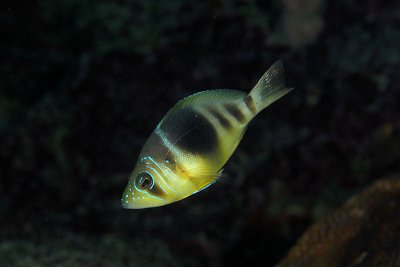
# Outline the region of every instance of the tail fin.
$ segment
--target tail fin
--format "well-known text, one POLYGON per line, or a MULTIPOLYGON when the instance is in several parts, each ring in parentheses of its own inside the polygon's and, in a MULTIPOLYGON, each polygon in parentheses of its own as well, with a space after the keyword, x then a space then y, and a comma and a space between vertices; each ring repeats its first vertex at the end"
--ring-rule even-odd
POLYGON ((246 103, 252 103, 252 110, 256 112, 253 113, 257 113, 259 112, 292 90, 294 88, 286 88, 285 86, 283 65, 282 61, 277 61, 269 68, 250 92, 246 99, 246 103))

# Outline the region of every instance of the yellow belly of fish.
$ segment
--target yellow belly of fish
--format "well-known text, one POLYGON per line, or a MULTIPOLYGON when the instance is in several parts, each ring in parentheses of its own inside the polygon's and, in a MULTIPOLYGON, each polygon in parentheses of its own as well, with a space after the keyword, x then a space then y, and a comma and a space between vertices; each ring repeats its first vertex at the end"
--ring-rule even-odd
POLYGON ((217 133, 218 139, 218 148, 212 153, 205 155, 192 155, 190 154, 180 157, 179 165, 181 169, 180 175, 183 178, 188 177, 193 180, 193 178, 206 179, 216 178, 223 167, 232 155, 240 142, 247 127, 247 122, 251 119, 250 114, 244 123, 238 123, 236 120, 229 118, 230 122, 233 126, 228 129, 223 127, 215 120, 211 119, 210 121, 213 125, 217 133))

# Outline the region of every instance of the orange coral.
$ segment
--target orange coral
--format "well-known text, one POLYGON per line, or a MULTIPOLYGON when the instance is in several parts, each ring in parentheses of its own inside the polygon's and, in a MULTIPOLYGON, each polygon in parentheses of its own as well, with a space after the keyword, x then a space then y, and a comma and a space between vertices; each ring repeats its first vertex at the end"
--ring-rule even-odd
POLYGON ((305 232, 296 245, 290 251, 287 256, 278 266, 283 267, 325 267, 388 266, 400 266, 400 178, 389 178, 377 182, 360 193, 348 200, 341 208, 318 221, 305 232))

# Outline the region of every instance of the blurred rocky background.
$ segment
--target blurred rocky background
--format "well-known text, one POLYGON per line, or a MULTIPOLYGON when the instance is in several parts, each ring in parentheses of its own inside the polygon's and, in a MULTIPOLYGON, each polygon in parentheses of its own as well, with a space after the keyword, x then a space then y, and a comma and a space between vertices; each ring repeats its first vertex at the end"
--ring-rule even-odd
POLYGON ((273 266, 281 260, 309 225, 379 178, 400 172, 400 5, 399 1, 255 0, 162 1, 132 0, 107 1, 103 0, 15 1, 4 0, 0 7, 0 266, 74 266, 83 267, 116 266, 229 266, 233 264, 273 266), (161 208, 141 210, 123 210, 119 200, 143 143, 161 118, 179 99, 204 89, 229 88, 248 91, 269 66, 279 58, 284 62, 288 85, 296 89, 260 114, 251 124, 236 152, 225 168, 224 175, 215 185, 183 201, 161 208))

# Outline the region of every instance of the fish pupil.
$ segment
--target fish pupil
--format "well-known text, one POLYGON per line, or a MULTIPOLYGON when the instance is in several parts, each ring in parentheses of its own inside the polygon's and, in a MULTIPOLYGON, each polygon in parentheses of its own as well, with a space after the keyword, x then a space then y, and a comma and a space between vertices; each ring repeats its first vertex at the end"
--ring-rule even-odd
POLYGON ((153 186, 153 179, 151 175, 147 173, 142 173, 137 177, 136 182, 136 186, 141 189, 145 189, 150 188, 153 186))
POLYGON ((150 183, 150 180, 148 178, 144 178, 142 183, 141 186, 143 188, 147 187, 150 183))

